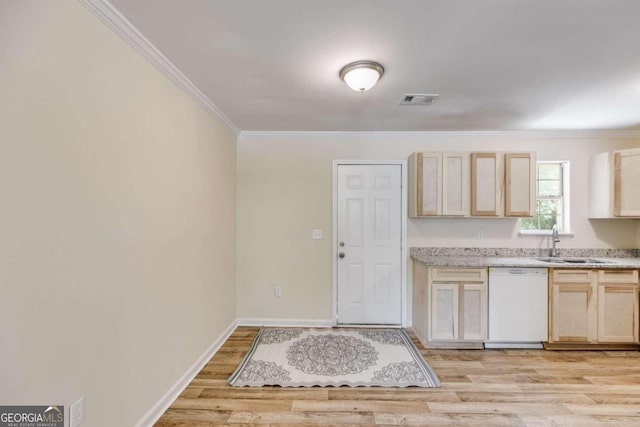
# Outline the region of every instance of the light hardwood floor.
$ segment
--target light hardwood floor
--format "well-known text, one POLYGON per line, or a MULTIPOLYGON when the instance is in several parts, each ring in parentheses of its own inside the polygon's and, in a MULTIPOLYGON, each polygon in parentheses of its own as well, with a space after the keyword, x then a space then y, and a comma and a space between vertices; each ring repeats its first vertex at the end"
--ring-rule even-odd
POLYGON ((600 426, 640 426, 640 352, 562 352, 534 350, 425 350, 414 337, 414 341, 440 378, 443 387, 435 389, 409 388, 348 388, 287 388, 273 387, 253 388, 231 387, 226 382, 250 346, 259 329, 251 327, 238 327, 219 351, 159 420, 154 427, 206 427, 224 425, 296 425, 417 425, 440 426, 573 426, 577 427, 600 426))

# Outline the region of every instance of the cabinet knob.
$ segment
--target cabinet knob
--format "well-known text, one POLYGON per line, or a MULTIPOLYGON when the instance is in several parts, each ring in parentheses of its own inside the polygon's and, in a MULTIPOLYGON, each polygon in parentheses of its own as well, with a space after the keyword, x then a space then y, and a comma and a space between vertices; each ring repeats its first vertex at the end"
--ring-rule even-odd
POLYGON ((338 257, 342 259, 343 258, 345 257, 345 253, 344 252, 340 252, 338 255, 338 257))

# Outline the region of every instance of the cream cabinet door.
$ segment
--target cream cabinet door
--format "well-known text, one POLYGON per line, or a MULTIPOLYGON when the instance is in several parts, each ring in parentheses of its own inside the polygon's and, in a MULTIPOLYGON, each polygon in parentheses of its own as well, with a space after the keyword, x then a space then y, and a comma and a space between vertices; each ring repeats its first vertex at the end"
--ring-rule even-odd
POLYGON ((459 333, 459 338, 463 340, 478 341, 485 341, 487 337, 487 320, 488 316, 487 309, 487 288, 486 284, 460 284, 462 294, 461 299, 462 308, 460 309, 461 315, 459 333))
POLYGON ((458 340, 459 314, 459 284, 441 284, 433 283, 431 286, 431 293, 430 298, 431 302, 430 325, 430 334, 429 339, 434 341, 445 340, 458 340))
POLYGON ((501 200, 502 200, 502 193, 503 181, 501 155, 497 153, 471 153, 471 216, 501 216, 503 212, 501 200))
POLYGON ((442 214, 442 153, 417 153, 417 213, 418 216, 436 216, 442 214))
POLYGON ((638 286, 634 285, 614 284, 598 284, 598 342, 623 343, 639 343, 638 326, 639 319, 638 298, 638 286))
POLYGON ((526 217, 533 216, 535 212, 536 194, 536 158, 535 153, 505 153, 505 210, 504 215, 511 217, 526 217))
POLYGON ((469 203, 469 153, 442 153, 442 215, 449 216, 463 216, 468 215, 469 203))
POLYGON ((595 342, 597 338, 596 323, 596 304, 594 286, 590 281, 583 283, 552 283, 551 288, 551 297, 550 342, 595 342))
POLYGON ((636 217, 640 216, 640 149, 618 151, 613 153, 614 169, 614 215, 621 217, 636 217))

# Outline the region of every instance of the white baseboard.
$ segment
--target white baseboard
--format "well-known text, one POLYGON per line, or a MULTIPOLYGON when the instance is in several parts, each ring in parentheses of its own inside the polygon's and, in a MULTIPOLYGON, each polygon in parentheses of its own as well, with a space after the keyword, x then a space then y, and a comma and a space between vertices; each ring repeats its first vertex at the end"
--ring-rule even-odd
POLYGON ((154 423, 158 420, 195 377, 206 364, 220 348, 233 332, 239 323, 235 319, 198 359, 178 380, 163 396, 138 422, 134 427, 152 427, 154 423))
POLYGON ((335 325, 331 319, 284 319, 262 318, 242 318, 237 320, 237 326, 266 326, 289 327, 331 327, 335 325))

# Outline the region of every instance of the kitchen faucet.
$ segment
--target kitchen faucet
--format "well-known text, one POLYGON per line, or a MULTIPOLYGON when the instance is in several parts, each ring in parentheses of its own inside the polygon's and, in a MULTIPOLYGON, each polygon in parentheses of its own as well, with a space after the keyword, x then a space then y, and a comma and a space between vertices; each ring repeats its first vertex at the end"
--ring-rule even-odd
POLYGON ((554 224, 552 228, 552 248, 550 251, 550 256, 553 257, 558 257, 558 252, 556 244, 560 242, 557 224, 554 224))

